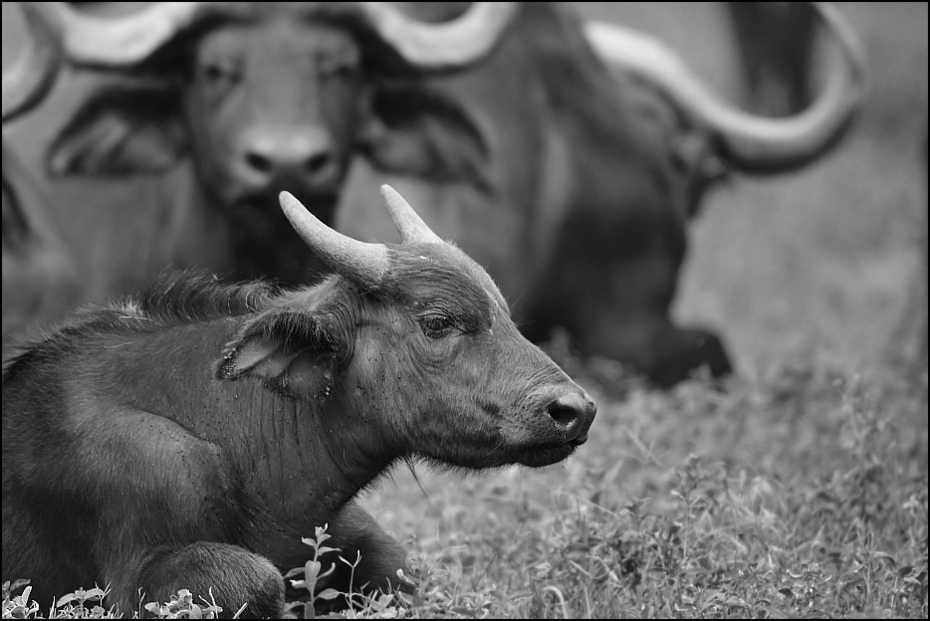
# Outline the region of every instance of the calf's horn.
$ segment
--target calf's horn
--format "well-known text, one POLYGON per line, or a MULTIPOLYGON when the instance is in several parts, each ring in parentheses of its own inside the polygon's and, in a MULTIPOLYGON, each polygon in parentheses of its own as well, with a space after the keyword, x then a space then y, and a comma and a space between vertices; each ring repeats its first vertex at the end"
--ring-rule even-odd
POLYGON ((386 207, 396 227, 401 235, 403 244, 426 243, 443 243, 441 239, 431 230, 401 195, 389 185, 385 184, 381 186, 382 197, 386 207))
POLYGON ((339 233, 322 222, 306 209, 297 199, 287 192, 280 192, 279 199, 282 209, 297 233, 303 240, 329 268, 359 285, 364 289, 374 289, 378 287, 389 267, 388 251, 386 246, 358 241, 339 233))

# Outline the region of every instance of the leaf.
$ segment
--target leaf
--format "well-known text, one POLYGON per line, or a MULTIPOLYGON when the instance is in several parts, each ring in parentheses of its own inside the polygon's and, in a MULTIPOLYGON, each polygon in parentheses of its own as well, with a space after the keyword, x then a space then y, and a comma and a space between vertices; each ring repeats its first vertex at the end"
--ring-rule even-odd
POLYGON ((903 578, 907 576, 913 569, 913 565, 904 565, 897 569, 897 575, 899 578, 903 578))
POLYGON ((886 562, 893 568, 897 566, 897 563, 894 558, 890 554, 879 551, 874 552, 874 556, 886 562))
POLYGON ((314 597, 325 600, 330 600, 334 599, 340 595, 340 592, 336 590, 328 587, 314 597))
POLYGON ((451 606, 450 611, 463 616, 470 617, 476 617, 481 611, 465 607, 459 606, 451 606))
POLYGON ((322 567, 321 563, 317 561, 311 560, 305 563, 304 569, 305 579, 309 582, 315 582, 317 578, 322 567))

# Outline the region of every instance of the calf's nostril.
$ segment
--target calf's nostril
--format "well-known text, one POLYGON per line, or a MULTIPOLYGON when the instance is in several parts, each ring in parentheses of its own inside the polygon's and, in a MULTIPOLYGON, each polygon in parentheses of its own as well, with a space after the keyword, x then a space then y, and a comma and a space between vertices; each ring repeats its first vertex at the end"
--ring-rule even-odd
POLYGON ((580 416, 580 412, 576 406, 565 399, 559 399, 549 404, 547 411, 551 418, 562 427, 569 428, 577 421, 580 416))

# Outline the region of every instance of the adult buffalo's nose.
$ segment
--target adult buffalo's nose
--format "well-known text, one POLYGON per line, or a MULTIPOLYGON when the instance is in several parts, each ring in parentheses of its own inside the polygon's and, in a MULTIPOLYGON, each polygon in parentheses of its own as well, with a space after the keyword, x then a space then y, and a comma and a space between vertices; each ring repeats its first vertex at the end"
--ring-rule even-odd
POLYGON ((557 425, 564 430, 570 440, 580 444, 587 440, 587 433, 596 414, 597 406, 584 391, 571 391, 560 396, 547 406, 547 412, 557 425))
POLYGON ((246 183, 257 188, 263 188, 285 177, 301 181, 311 189, 326 191, 334 190, 338 179, 338 164, 335 144, 329 133, 321 129, 308 129, 302 130, 292 128, 271 131, 257 129, 244 133, 240 143, 240 171, 246 183))

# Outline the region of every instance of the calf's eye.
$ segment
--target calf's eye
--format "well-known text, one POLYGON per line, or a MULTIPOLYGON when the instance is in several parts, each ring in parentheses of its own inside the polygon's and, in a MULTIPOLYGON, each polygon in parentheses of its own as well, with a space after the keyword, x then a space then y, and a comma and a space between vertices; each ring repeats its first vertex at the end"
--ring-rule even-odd
POLYGON ((446 336, 454 330, 455 326, 454 320, 450 317, 445 315, 430 315, 420 319, 420 325, 423 332, 426 336, 432 339, 438 339, 446 336))

